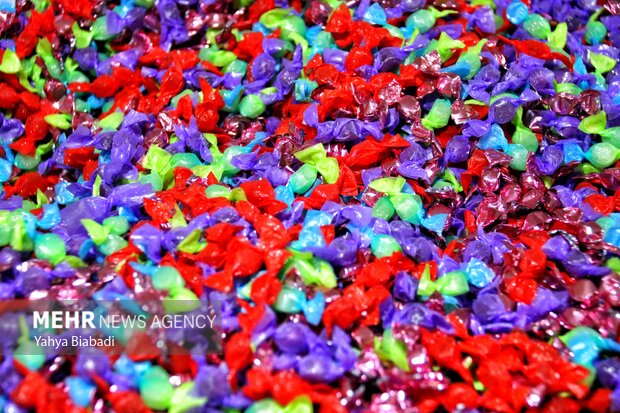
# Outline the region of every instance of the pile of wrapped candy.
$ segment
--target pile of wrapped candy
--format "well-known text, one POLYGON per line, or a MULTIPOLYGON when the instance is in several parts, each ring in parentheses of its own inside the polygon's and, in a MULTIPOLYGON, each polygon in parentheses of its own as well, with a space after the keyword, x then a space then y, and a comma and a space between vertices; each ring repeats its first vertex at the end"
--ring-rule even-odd
POLYGON ((0 322, 0 411, 14 412, 328 413, 399 413, 444 411, 533 412, 620 411, 620 168, 620 4, 614 0, 15 0, 0 1, 0 299, 83 299, 99 296, 138 300, 144 296, 193 301, 205 298, 222 302, 223 352, 184 357, 161 357, 133 347, 121 355, 89 354, 29 358, 15 348, 16 323, 0 322))

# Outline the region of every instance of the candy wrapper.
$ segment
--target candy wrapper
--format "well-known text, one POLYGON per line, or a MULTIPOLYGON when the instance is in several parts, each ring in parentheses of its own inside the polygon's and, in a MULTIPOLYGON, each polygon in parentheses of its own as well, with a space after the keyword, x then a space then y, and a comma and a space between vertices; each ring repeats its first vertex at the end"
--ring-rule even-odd
POLYGON ((249 0, 20 0, 0 2, 0 408, 5 412, 334 413, 400 413, 445 411, 538 412, 620 411, 620 68, 620 7, 615 1, 249 0), (44 346, 78 337, 77 345, 44 346), (208 315, 209 325, 186 327, 208 315))

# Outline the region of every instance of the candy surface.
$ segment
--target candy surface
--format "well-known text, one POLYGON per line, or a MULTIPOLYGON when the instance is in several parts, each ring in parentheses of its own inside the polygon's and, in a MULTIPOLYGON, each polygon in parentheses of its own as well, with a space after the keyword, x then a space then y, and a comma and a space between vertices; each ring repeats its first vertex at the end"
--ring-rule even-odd
POLYGON ((121 354, 82 351, 76 356, 41 352, 26 319, 0 313, 0 410, 8 412, 333 413, 467 411, 620 412, 620 66, 620 7, 616 1, 522 0, 382 1, 296 0, 2 0, 0 10, 0 299, 121 301, 157 300, 167 315, 183 315, 201 308, 207 299, 221 304, 222 351, 160 356, 158 347, 129 339, 129 328, 117 337, 127 346, 121 354))

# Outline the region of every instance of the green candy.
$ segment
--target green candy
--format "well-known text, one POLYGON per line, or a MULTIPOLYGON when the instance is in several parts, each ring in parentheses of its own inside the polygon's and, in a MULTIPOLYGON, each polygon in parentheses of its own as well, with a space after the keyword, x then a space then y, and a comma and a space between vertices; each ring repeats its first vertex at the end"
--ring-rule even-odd
POLYGON ((11 74, 15 74, 19 72, 22 68, 20 58, 10 49, 5 49, 0 66, 0 72, 11 74))
POLYGON ((380 234, 372 238, 371 245, 371 249, 374 255, 379 258, 385 257, 393 255, 393 253, 402 251, 401 245, 397 242, 395 238, 389 235, 380 234))
POLYGON ((300 276, 306 285, 318 285, 330 288, 335 288, 337 284, 337 279, 333 270, 330 264, 323 260, 311 257, 310 259, 294 258, 292 266, 298 270, 300 276))
POLYGON ((339 177, 339 165, 337 159, 331 157, 327 157, 319 160, 316 164, 316 170, 323 176, 324 180, 327 184, 333 184, 337 182, 339 177))
POLYGON ((82 30, 77 22, 74 22, 72 26, 72 31, 74 35, 76 48, 81 49, 87 48, 93 40, 93 34, 89 31, 82 30))
POLYGON ((241 101, 239 105, 239 111, 242 116, 252 119, 254 119, 261 115, 265 111, 266 107, 258 95, 252 94, 244 97, 241 101))
POLYGON ((139 390, 141 398, 148 407, 154 410, 166 410, 171 406, 171 402, 174 392, 174 388, 170 382, 170 378, 166 370, 159 366, 151 366, 143 375, 139 381, 139 390))
POLYGON ((250 407, 245 410, 245 413, 283 413, 283 407, 276 402, 272 399, 264 399, 253 403, 250 407))
POLYGON ((620 148, 620 127, 613 127, 605 130, 600 134, 601 136, 602 141, 605 142, 609 143, 613 145, 617 148, 620 148))
POLYGON ((446 126, 450 120, 451 108, 451 104, 449 100, 443 99, 435 100, 431 109, 427 115, 422 119, 422 123, 426 128, 431 129, 438 129, 446 126))
POLYGON ((436 42, 436 49, 444 63, 450 58, 453 54, 452 50, 457 49, 461 49, 465 47, 465 45, 462 41, 452 39, 446 32, 441 32, 439 39, 436 42))
POLYGON ((291 176, 288 183, 290 187, 293 192, 298 194, 302 194, 306 192, 310 189, 317 179, 318 173, 317 169, 307 164, 304 164, 291 176))
POLYGON ((290 15, 283 17, 278 26, 282 31, 282 36, 284 39, 288 39, 291 33, 295 33, 305 37, 306 31, 306 25, 303 19, 299 16, 290 14, 290 15))
POLYGON ((161 191, 163 188, 163 181, 161 177, 157 172, 154 171, 149 174, 147 174, 140 176, 139 181, 140 183, 147 184, 151 184, 152 187, 154 191, 161 191))
POLYGON ((18 361, 30 370, 35 371, 42 367, 46 360, 46 357, 43 351, 42 347, 38 346, 35 342, 30 339, 27 322, 24 316, 20 316, 19 321, 18 321, 21 334, 18 340, 18 346, 13 354, 14 359, 18 361))
POLYGON ((419 281, 417 293, 420 296, 427 297, 431 295, 436 291, 437 291, 437 287, 435 283, 431 280, 430 273, 430 269, 428 265, 426 265, 421 277, 419 281))
POLYGON ((312 401, 307 395, 302 395, 297 397, 292 401, 284 408, 283 413, 313 413, 314 410, 312 401))
POLYGON ((414 194, 406 194, 402 194, 394 195, 389 198, 396 212, 401 219, 407 222, 418 225, 421 223, 423 212, 422 202, 419 196, 414 194))
POLYGON ((477 44, 473 46, 468 48, 466 52, 462 53, 458 60, 457 59, 457 64, 466 64, 470 68, 468 74, 463 78, 469 79, 478 73, 481 67, 481 62, 480 55, 483 47, 487 41, 487 39, 481 39, 477 44))
POLYGON ((524 20, 523 25, 524 29, 531 35, 536 38, 542 40, 547 40, 547 39, 551 32, 550 24, 547 19, 538 14, 531 14, 524 20))
POLYGON ((51 233, 45 234, 38 234, 35 240, 35 256, 40 259, 46 260, 55 265, 62 261, 66 256, 66 249, 64 241, 58 235, 51 233))
POLYGON ((151 145, 148 150, 146 155, 143 160, 142 165, 145 169, 153 170, 157 172, 159 176, 165 176, 171 169, 171 161, 172 155, 165 150, 155 145, 151 145))
POLYGON ((555 85, 555 91, 558 93, 569 93, 573 95, 579 95, 582 93, 582 89, 577 86, 577 85, 570 83, 559 83, 555 85))
POLYGON ((394 177, 380 178, 373 181, 369 184, 369 187, 379 192, 384 193, 388 195, 395 195, 400 194, 406 182, 405 178, 398 176, 400 177, 394 177))
POLYGON ((620 258, 616 257, 612 257, 606 262, 605 266, 609 268, 613 271, 617 273, 620 273, 620 258))
POLYGON ((459 271, 454 271, 445 274, 436 281, 436 286, 438 291, 440 291, 442 295, 449 296, 458 296, 469 292, 469 287, 467 278, 463 272, 459 271))
POLYGON ((291 9, 274 9, 265 13, 261 16, 259 21, 267 28, 272 29, 280 28, 282 31, 282 39, 289 39, 291 34, 295 33, 305 37, 306 31, 306 25, 303 19, 297 15, 291 14, 291 9))
POLYGON ((119 235, 123 235, 129 230, 129 226, 127 218, 123 216, 113 216, 107 218, 102 222, 103 226, 109 229, 109 234, 119 235))
POLYGON ((176 268, 169 266, 160 266, 153 274, 151 278, 154 289, 172 291, 185 286, 185 283, 181 275, 176 268))
POLYGON ((556 28, 553 32, 549 34, 548 39, 548 43, 551 48, 558 50, 562 50, 566 45, 568 30, 567 23, 563 22, 557 24, 556 28))
POLYGON ((327 157, 325 149, 323 144, 319 143, 314 145, 297 152, 294 155, 297 159, 304 163, 315 166, 319 160, 327 157))
POLYGON ((206 245, 206 243, 201 241, 202 239, 202 233, 200 229, 195 229, 178 245, 177 250, 183 252, 192 254, 197 253, 203 249, 206 245))
POLYGON ((236 59, 225 67, 223 70, 224 73, 233 73, 240 74, 244 76, 247 71, 247 62, 246 62, 242 60, 236 59))
POLYGON ((100 224, 93 220, 89 219, 84 219, 80 221, 87 231, 90 237, 95 244, 99 246, 105 242, 110 234, 110 229, 100 224))
POLYGON ((114 112, 104 118, 99 120, 99 124, 102 129, 107 130, 117 130, 120 126, 124 118, 123 112, 114 112))
POLYGON ((163 302, 166 313, 171 314, 177 314, 190 312, 195 310, 200 307, 200 302, 195 293, 185 287, 181 287, 171 291, 169 296, 164 298, 163 302))
POLYGON ((391 202, 389 197, 387 196, 381 198, 377 201, 373 207, 372 215, 375 217, 385 219, 386 221, 391 219, 395 213, 395 209, 391 202))
POLYGON ((588 151, 585 156, 596 168, 601 169, 606 168, 610 166, 616 162, 620 157, 620 150, 616 148, 616 147, 609 143, 604 142, 592 145, 588 151))
POLYGON ((598 74, 603 74, 608 72, 612 70, 616 65, 617 61, 614 59, 605 55, 596 53, 590 53, 590 62, 595 69, 598 74))
POLYGON ((183 413, 203 405, 207 402, 207 397, 196 397, 191 394, 196 384, 192 381, 188 381, 178 386, 174 391, 171 400, 170 407, 167 413, 183 413))
POLYGON ((375 337, 374 344, 374 350, 380 359, 390 361, 400 369, 406 372, 410 372, 410 367, 407 354, 407 346, 402 342, 396 339, 393 335, 391 329, 386 329, 383 334, 382 339, 375 337))
POLYGON ((67 114, 51 114, 44 117, 44 120, 50 125, 57 128, 62 129, 67 129, 71 128, 71 115, 67 114))
POLYGON ((530 129, 523 126, 517 126, 512 138, 512 143, 517 144, 522 146, 531 152, 536 152, 539 146, 538 140, 536 136, 530 129))
POLYGON ((99 246, 99 251, 105 255, 109 255, 114 253, 121 249, 126 247, 129 243, 121 237, 115 234, 111 234, 106 241, 99 246))
POLYGON ((607 117, 605 111, 601 111, 596 114, 587 117, 583 119, 580 123, 578 127, 579 130, 585 133, 592 134, 599 134, 603 132, 606 128, 607 117))
POLYGON ((93 24, 91 31, 92 31, 94 40, 103 41, 111 40, 114 36, 110 36, 107 30, 107 19, 105 15, 96 19, 93 24))
POLYGON ((230 189, 223 185, 219 185, 215 184, 208 186, 205 190, 206 196, 209 198, 216 198, 221 197, 229 199, 230 195, 230 189))
POLYGON ((230 64, 238 58, 233 52, 229 51, 223 51, 212 47, 210 48, 202 49, 198 57, 211 63, 217 67, 224 67, 230 64))

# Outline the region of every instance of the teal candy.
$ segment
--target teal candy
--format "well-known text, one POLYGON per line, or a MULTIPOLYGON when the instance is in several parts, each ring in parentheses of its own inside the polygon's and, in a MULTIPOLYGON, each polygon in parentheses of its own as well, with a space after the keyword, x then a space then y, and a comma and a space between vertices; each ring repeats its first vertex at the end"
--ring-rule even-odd
POLYGON ((313 40, 312 44, 313 50, 320 54, 325 48, 328 48, 334 45, 334 41, 333 36, 328 32, 322 31, 317 34, 313 40))
POLYGON ((44 230, 48 230, 59 224, 61 220, 60 211, 58 205, 54 203, 55 204, 47 204, 43 205, 43 216, 37 222, 37 227, 44 230))
POLYGON ((317 169, 309 165, 304 164, 293 174, 289 180, 289 185, 292 191, 298 194, 302 194, 308 191, 316 181, 318 174, 317 169))
POLYGON ((430 230, 439 234, 442 232, 445 226, 448 216, 447 214, 436 214, 423 219, 422 220, 421 225, 430 230))
POLYGON ((12 172, 12 163, 3 158, 0 158, 0 182, 6 182, 10 179, 12 172))
POLYGON ((516 25, 520 25, 525 19, 529 13, 528 8, 523 2, 519 1, 513 1, 507 8, 506 12, 507 18, 510 22, 516 25))
POLYGON ((374 255, 379 258, 390 256, 394 253, 402 251, 401 245, 397 242, 395 238, 389 235, 379 234, 374 236, 371 242, 371 249, 374 255))
POLYGON ((127 218, 122 216, 113 216, 107 218, 102 222, 103 226, 109 228, 111 234, 120 235, 124 234, 129 230, 129 226, 127 218))
POLYGON ((405 194, 401 194, 390 196, 390 200, 395 209, 396 212, 402 220, 415 224, 420 224, 422 219, 423 213, 422 203, 420 197, 414 194, 405 194))
POLYGON ((51 233, 46 234, 39 234, 35 239, 35 255, 39 258, 50 262, 55 265, 64 259, 66 255, 66 249, 64 241, 58 235, 51 233))
POLYGON ((68 386, 71 399, 77 406, 83 407, 87 407, 90 403, 93 396, 95 394, 96 386, 89 381, 80 377, 73 376, 66 379, 65 382, 68 386))
POLYGON ((603 142, 592 145, 588 151, 585 156, 595 167, 601 169, 606 168, 610 166, 618 160, 620 154, 620 150, 611 144, 606 142, 603 142))
POLYGON ((118 251, 123 248, 124 248, 129 244, 126 240, 119 236, 114 234, 110 234, 107 240, 99 246, 99 250, 105 255, 110 255, 118 251))
POLYGON ((395 212, 394 206, 392 204, 388 196, 383 196, 385 197, 380 198, 373 207, 373 211, 372 213, 373 217, 381 218, 387 220, 391 219, 395 212))
POLYGON ((170 383, 168 374, 161 366, 151 366, 139 380, 139 389, 140 395, 147 407, 148 407, 154 410, 166 410, 170 407, 170 403, 174 392, 174 388, 170 383))
POLYGON ((506 150, 506 154, 512 157, 512 159, 509 165, 513 169, 520 171, 525 171, 527 159, 529 155, 529 151, 521 145, 517 144, 510 144, 506 150))
POLYGON ((531 14, 523 21, 523 27, 535 38, 542 40, 546 40, 551 32, 550 22, 542 16, 538 14, 531 14))
POLYGON ((15 156, 15 160, 14 162, 17 167, 24 170, 31 170, 37 167, 40 162, 40 158, 28 156, 19 153, 15 156))
POLYGON ((261 115, 265 110, 265 105, 262 101, 258 95, 252 94, 244 97, 241 101, 239 105, 239 110, 241 115, 251 119, 254 119, 261 115))
POLYGON ((573 142, 569 142, 562 146, 564 158, 564 164, 567 164, 571 162, 581 162, 584 158, 585 155, 579 144, 573 142))
POLYGON ((426 9, 422 9, 417 11, 410 15, 406 22, 406 27, 413 30, 416 29, 421 33, 424 33, 431 29, 435 24, 436 19, 432 12, 426 9))
POLYGON ((169 266, 161 266, 153 273, 152 278, 152 283, 154 288, 161 290, 173 291, 178 289, 184 287, 185 283, 181 275, 176 268, 169 266))
POLYGON ((604 241, 613 245, 617 247, 620 247, 620 227, 615 226, 605 230, 604 241))
POLYGON ((193 153, 178 153, 173 155, 171 159, 171 163, 173 167, 182 167, 190 169, 196 166, 201 165, 201 162, 197 155, 193 153))
POLYGON ((289 206, 291 206, 295 199, 295 195, 289 186, 278 186, 275 190, 277 200, 284 202, 289 206))
POLYGON ((593 368, 593 363, 599 356, 602 351, 607 351, 620 352, 620 344, 612 340, 603 338, 598 332, 591 328, 582 326, 577 326, 564 335, 559 339, 568 347, 572 354, 573 361, 586 367, 593 368))
POLYGON ((277 299, 273 305, 276 310, 285 313, 290 314, 294 314, 303 311, 304 306, 306 302, 306 297, 303 291, 287 287, 283 287, 279 293, 277 299))
POLYGON ((303 312, 306 319, 309 324, 317 326, 321 321, 324 310, 326 305, 324 295, 319 291, 317 291, 312 299, 308 300, 303 308, 303 312))
POLYGON ((508 142, 501 127, 497 124, 493 124, 489 132, 479 139, 477 146, 481 149, 485 150, 492 149, 503 151, 507 150, 508 142))
POLYGON ((585 41, 589 44, 594 45, 599 45, 604 39, 607 34, 607 29, 603 23, 596 21, 590 21, 586 26, 586 30, 584 36, 585 41))
POLYGON ((368 22, 375 25, 384 26, 387 24, 387 17, 384 9, 380 5, 379 3, 373 3, 366 11, 363 16, 363 19, 368 22))
POLYGON ((144 184, 150 184, 154 191, 161 191, 163 188, 163 181, 159 175, 154 171, 153 170, 150 174, 146 174, 140 177, 139 181, 144 184))
POLYGON ((468 263, 465 270, 468 280, 470 284, 476 287, 481 288, 487 285, 495 278, 495 274, 485 263, 474 257, 468 263))
POLYGON ((25 341, 20 343, 18 347, 15 351, 13 357, 22 364, 32 371, 36 371, 43 366, 46 360, 46 357, 41 348, 33 341, 25 341))
POLYGON ((319 86, 316 82, 310 80, 304 79, 299 79, 295 81, 295 100, 298 102, 309 102, 311 99, 311 93, 319 86))

